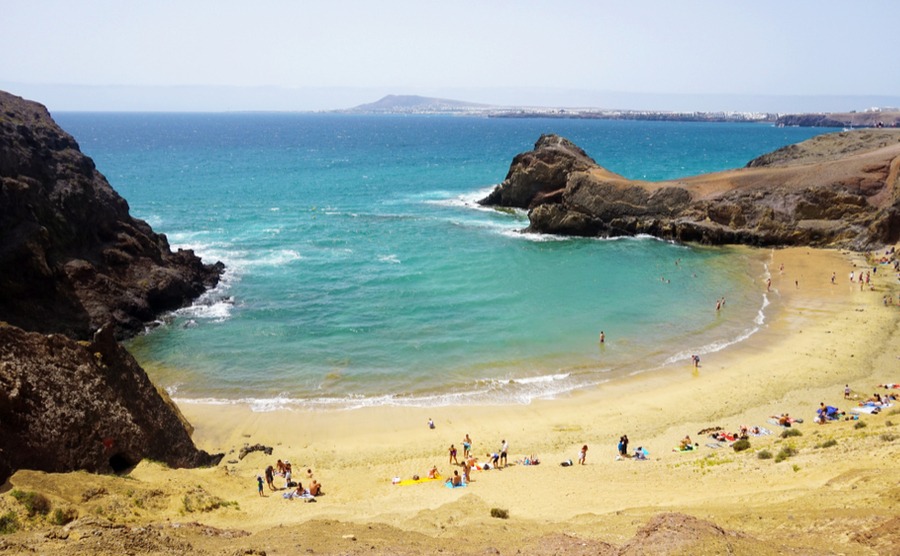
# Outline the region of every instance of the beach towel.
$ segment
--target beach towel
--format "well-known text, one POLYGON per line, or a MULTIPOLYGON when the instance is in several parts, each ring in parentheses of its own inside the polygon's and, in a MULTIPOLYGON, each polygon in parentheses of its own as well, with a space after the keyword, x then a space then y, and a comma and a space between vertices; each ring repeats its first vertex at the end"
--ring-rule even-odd
POLYGON ((683 449, 679 446, 674 447, 673 450, 675 452, 689 452, 694 451, 699 449, 699 447, 691 445, 683 449))
POLYGON ((720 448, 722 446, 721 444, 713 443, 707 443, 706 446, 711 448, 716 449, 720 448))
MULTIPOLYGON (((765 428, 759 427, 759 428, 758 432, 750 432, 750 434, 754 436, 758 436, 771 435, 772 433, 773 432, 765 428)), ((753 430, 751 427, 751 431, 753 430)))
POLYGON ((445 486, 450 489, 457 488, 462 488, 467 486, 467 483, 464 482, 459 485, 454 486, 449 482, 445 482, 445 486))
POLYGON ((412 485, 441 480, 440 475, 435 478, 428 478, 428 477, 417 479, 412 479, 402 480, 393 484, 400 486, 405 486, 412 485))
POLYGON ((866 405, 864 406, 860 406, 851 408, 850 411, 854 413, 876 414, 880 412, 881 408, 880 406, 870 405, 866 405))

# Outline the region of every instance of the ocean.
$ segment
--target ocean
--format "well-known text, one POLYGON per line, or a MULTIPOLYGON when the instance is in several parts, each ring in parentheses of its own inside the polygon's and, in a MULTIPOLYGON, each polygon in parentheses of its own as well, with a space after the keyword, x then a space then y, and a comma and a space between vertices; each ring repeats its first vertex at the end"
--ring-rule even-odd
POLYGON ((770 299, 765 292, 765 259, 742 249, 683 246, 650 238, 588 239, 522 234, 528 218, 523 212, 487 210, 474 203, 504 178, 514 155, 531 149, 541 133, 557 133, 577 143, 602 166, 633 179, 659 180, 742 166, 756 156, 824 132, 809 128, 780 128, 759 124, 651 122, 550 119, 266 113, 169 114, 151 113, 59 113, 54 116, 131 206, 131 213, 168 237, 173 248, 192 248, 207 262, 223 261, 227 269, 221 283, 192 306, 167 315, 126 345, 155 381, 181 403, 247 403, 257 412, 285 407, 334 409, 389 404, 420 406, 514 403, 559 396, 627 375, 678 365, 689 366, 691 354, 707 355, 748 338, 765 325, 770 299), (714 305, 724 296, 725 307, 717 312, 714 305))

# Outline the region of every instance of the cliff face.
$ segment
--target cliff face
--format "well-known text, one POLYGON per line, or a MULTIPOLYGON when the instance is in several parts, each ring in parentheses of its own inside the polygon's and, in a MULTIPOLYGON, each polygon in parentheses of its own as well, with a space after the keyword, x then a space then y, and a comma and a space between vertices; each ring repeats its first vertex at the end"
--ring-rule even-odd
POLYGON ((586 155, 578 147, 561 149, 557 145, 569 142, 554 136, 542 136, 533 151, 516 156, 505 181, 480 203, 487 206, 529 207, 530 225, 526 231, 581 236, 613 236, 647 234, 666 239, 711 244, 743 244, 764 246, 793 245, 845 247, 860 250, 896 241, 900 236, 900 130, 866 130, 820 136, 756 159, 742 169, 661 182, 630 181, 595 164, 585 166, 586 155))
POLYGON ((159 393, 139 366, 115 339, 135 334, 160 313, 184 305, 218 282, 223 265, 205 265, 190 251, 171 252, 165 237, 129 215, 128 206, 80 151, 74 139, 57 126, 44 107, 0 91, 0 484, 19 468, 53 471, 87 470, 97 472, 123 471, 147 457, 178 467, 216 464, 221 458, 196 449, 176 408, 159 393))
POLYGON ((82 470, 97 472, 120 472, 136 464, 144 458, 151 458, 175 467, 191 467, 217 464, 223 455, 211 456, 195 447, 177 410, 165 400, 130 354, 116 342, 110 327, 99 330, 91 343, 77 342, 61 335, 46 335, 26 332, 13 326, 0 326, 0 477, 1 485, 15 469, 24 468, 55 472, 82 470))
POLYGON ((164 235, 155 233, 145 222, 130 217, 128 205, 95 168, 93 161, 81 153, 75 140, 57 126, 43 106, 0 91, 0 320, 34 331, 61 333, 84 340, 102 325, 112 322, 120 339, 134 334, 159 313, 183 306, 217 283, 223 265, 205 265, 189 249, 172 252, 164 235))

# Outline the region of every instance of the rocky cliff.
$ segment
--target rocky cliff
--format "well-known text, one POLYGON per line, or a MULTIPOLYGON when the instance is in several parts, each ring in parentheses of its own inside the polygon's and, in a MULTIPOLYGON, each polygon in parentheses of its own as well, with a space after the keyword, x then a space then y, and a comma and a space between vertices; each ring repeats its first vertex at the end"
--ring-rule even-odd
POLYGON ((160 313, 183 306, 217 283, 223 265, 206 265, 190 250, 171 251, 165 236, 154 232, 146 222, 130 217, 128 203, 115 192, 90 158, 81 153, 75 140, 54 122, 45 108, 40 105, 0 91, 0 320, 34 331, 62 333, 77 339, 87 339, 101 326, 112 322, 118 338, 132 335, 160 313))
POLYGON ((633 181, 602 168, 571 142, 554 135, 541 136, 533 150, 515 157, 505 180, 482 201, 482 205, 528 208, 531 232, 581 236, 615 236, 645 234, 671 240, 712 244, 742 244, 762 246, 804 245, 853 248, 861 251, 900 239, 900 130, 878 129, 824 135, 776 151, 750 162, 746 168, 661 182, 633 181))
POLYGON ((156 233, 144 222, 130 217, 128 204, 113 190, 88 157, 81 153, 75 140, 56 125, 44 107, 0 91, 0 484, 16 469, 111 472, 125 470, 147 456, 178 468, 214 464, 221 458, 196 449, 177 409, 155 388, 143 370, 115 339, 132 335, 164 311, 181 307, 218 282, 223 265, 205 265, 190 251, 171 252, 165 236, 156 233))
POLYGON ((164 462, 172 467, 191 467, 217 464, 223 455, 212 456, 195 447, 177 409, 159 393, 146 374, 129 353, 117 343, 109 326, 98 331, 91 342, 77 342, 62 335, 47 335, 26 332, 16 327, 0 325, 0 476, 1 485, 15 469, 23 468, 55 472, 82 470, 97 472, 121 472, 147 458, 164 462))

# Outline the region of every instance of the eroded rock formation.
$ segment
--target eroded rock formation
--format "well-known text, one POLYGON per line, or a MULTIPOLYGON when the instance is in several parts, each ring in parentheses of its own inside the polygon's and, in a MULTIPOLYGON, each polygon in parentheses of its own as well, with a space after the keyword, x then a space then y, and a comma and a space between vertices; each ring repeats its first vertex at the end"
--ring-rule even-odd
POLYGON ((77 339, 87 339, 101 326, 113 322, 117 337, 131 336, 162 312, 183 306, 217 283, 223 268, 221 264, 206 265, 190 250, 171 251, 165 236, 154 232, 146 222, 130 217, 128 203, 114 191, 90 158, 81 153, 75 140, 55 123, 44 106, 0 91, 0 319, 28 330, 62 333, 77 339))
POLYGON ((516 156, 504 181, 481 204, 529 209, 530 224, 526 231, 577 236, 615 236, 645 234, 683 242, 769 246, 799 245, 841 247, 864 250, 900 239, 900 196, 897 191, 900 172, 900 130, 878 129, 824 135, 779 150, 750 162, 745 168, 660 182, 631 181, 594 163, 580 148, 554 134, 540 137, 533 151, 516 156))
POLYGON ((74 139, 57 126, 43 106, 0 91, 0 484, 16 469, 110 472, 124 470, 149 457, 179 468, 215 464, 222 458, 196 449, 177 408, 158 392, 142 369, 115 339, 133 335, 162 312, 183 306, 217 283, 224 266, 203 264, 192 251, 171 251, 165 236, 155 233, 146 222, 132 218, 127 204, 96 169, 92 160, 81 153, 74 139))
POLYGON ((0 481, 1 485, 15 469, 25 468, 53 472, 84 470, 95 472, 121 472, 148 457, 175 467, 192 467, 217 464, 223 455, 212 456, 194 446, 186 424, 175 407, 157 389, 134 359, 114 338, 111 327, 101 328, 91 342, 78 342, 59 334, 47 335, 24 331, 14 326, 0 326, 0 481))

